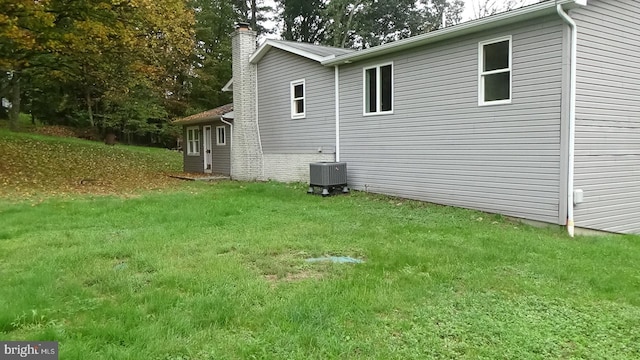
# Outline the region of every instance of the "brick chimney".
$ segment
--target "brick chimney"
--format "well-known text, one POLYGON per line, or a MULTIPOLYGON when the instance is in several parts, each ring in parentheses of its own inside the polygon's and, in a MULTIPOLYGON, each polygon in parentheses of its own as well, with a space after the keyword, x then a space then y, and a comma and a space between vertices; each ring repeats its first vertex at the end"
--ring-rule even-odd
POLYGON ((263 174, 263 162, 257 118, 257 96, 256 92, 257 78, 257 65, 249 63, 249 59, 256 49, 256 32, 251 30, 248 23, 236 23, 236 29, 232 35, 232 65, 233 87, 234 119, 234 125, 232 142, 233 148, 231 155, 232 170, 231 177, 237 180, 252 180, 261 179, 263 174))

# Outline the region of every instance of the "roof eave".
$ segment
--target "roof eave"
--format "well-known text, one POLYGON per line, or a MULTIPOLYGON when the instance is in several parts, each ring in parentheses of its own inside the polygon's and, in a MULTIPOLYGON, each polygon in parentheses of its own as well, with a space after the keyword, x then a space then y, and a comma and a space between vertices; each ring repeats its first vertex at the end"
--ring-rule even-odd
POLYGON ((295 54, 315 61, 320 62, 328 60, 334 56, 324 57, 302 50, 289 46, 287 44, 269 39, 270 40, 265 41, 249 59, 249 62, 253 64, 257 64, 266 54, 269 50, 273 47, 295 54))
POLYGON ((221 90, 221 91, 226 92, 232 92, 233 90, 233 78, 231 78, 223 87, 221 90))
POLYGON ((460 36, 467 34, 502 26, 545 15, 556 13, 556 5, 559 4, 568 9, 586 5, 586 0, 557 0, 555 1, 547 1, 483 18, 466 22, 461 24, 413 37, 359 51, 351 54, 337 56, 333 58, 322 61, 321 65, 330 66, 351 63, 419 46, 460 36))
POLYGON ((221 115, 218 115, 209 117, 193 119, 186 120, 188 119, 180 119, 173 122, 173 124, 178 125, 188 126, 189 125, 196 125, 211 122, 218 120, 219 120, 223 117, 221 115))

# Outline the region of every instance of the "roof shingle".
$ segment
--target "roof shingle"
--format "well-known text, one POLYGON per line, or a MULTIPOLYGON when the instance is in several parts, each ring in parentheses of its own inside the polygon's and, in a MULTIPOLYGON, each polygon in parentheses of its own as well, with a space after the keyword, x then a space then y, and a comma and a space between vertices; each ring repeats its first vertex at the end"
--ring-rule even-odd
POLYGON ((182 118, 173 121, 174 124, 184 125, 200 123, 218 119, 223 115, 233 111, 233 104, 232 103, 223 105, 216 108, 182 118))

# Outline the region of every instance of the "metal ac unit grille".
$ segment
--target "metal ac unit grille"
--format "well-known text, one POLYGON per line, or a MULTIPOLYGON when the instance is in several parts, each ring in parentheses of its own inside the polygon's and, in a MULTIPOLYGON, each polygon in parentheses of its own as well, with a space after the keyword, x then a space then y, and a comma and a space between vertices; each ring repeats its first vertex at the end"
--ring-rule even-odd
POLYGON ((325 187, 342 185, 346 186, 347 182, 347 164, 343 162, 319 162, 310 164, 310 186, 320 186, 325 187))

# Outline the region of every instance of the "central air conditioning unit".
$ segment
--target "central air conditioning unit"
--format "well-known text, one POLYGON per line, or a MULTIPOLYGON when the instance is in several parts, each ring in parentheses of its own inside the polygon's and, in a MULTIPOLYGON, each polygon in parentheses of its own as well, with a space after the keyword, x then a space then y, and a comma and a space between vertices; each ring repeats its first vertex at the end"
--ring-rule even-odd
POLYGON ((329 196, 335 189, 340 188, 342 193, 348 193, 349 191, 347 184, 347 164, 344 162, 319 162, 310 164, 310 185, 308 193, 313 195, 315 187, 321 187, 322 189, 321 196, 329 196))

